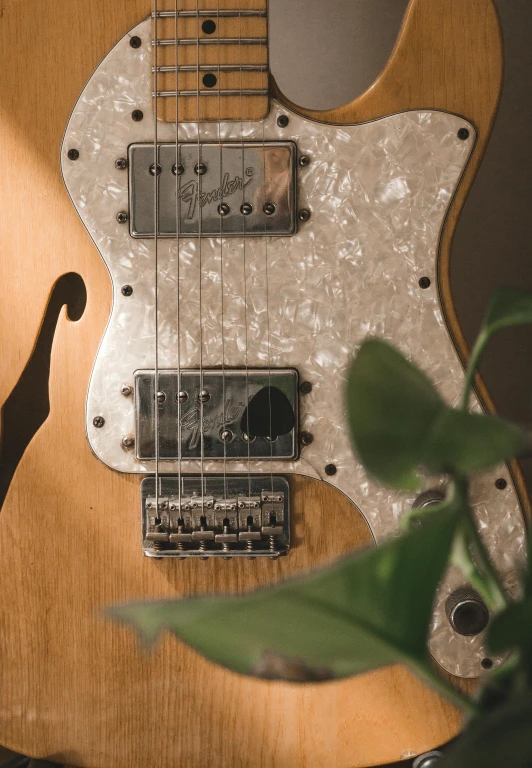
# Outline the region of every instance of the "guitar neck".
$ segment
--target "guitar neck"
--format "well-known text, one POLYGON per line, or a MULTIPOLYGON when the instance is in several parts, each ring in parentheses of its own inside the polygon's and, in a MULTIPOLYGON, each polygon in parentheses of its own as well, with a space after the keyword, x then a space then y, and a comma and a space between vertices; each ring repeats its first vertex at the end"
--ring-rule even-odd
POLYGON ((153 32, 154 88, 158 95, 156 108, 158 120, 168 122, 261 120, 267 115, 269 107, 268 84, 268 33, 267 0, 157 0, 157 14, 152 23, 153 32))

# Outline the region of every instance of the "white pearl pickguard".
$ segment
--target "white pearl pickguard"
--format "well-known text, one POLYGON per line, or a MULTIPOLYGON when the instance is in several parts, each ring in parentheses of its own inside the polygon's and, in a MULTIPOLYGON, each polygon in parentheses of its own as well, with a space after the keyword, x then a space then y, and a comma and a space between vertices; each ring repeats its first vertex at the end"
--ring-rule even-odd
MULTIPOLYGON (((402 514, 411 508, 413 497, 388 490, 369 478, 353 456, 348 433, 343 393, 348 365, 361 341, 370 334, 388 339, 427 371, 448 403, 458 403, 464 374, 445 325, 437 291, 437 253, 444 219, 475 142, 475 129, 461 117, 435 111, 413 111, 354 126, 321 124, 307 119, 273 101, 265 123, 202 123, 199 140, 292 140, 311 160, 310 166, 298 169, 299 206, 311 209, 312 216, 293 237, 247 238, 201 239, 203 367, 227 366, 248 367, 298 368, 301 379, 313 383, 312 393, 300 398, 300 426, 315 437, 296 462, 254 462, 252 472, 298 473, 327 480, 350 498, 363 512, 378 542, 398 532, 402 514), (276 125, 279 113, 290 117, 286 129, 276 125), (339 471, 332 477, 325 476, 325 465, 333 463, 339 471), (431 279, 430 287, 422 291, 418 281, 423 275, 431 279), (224 318, 221 312, 221 266, 224 286, 224 318), (456 133, 465 126, 470 138, 461 141, 456 133)), ((148 18, 124 37, 106 57, 86 85, 67 125, 61 156, 63 176, 74 205, 110 271, 114 295, 112 313, 95 362, 88 390, 86 418, 88 439, 94 454, 110 467, 121 472, 153 473, 154 462, 141 462, 121 444, 123 436, 134 433, 134 402, 120 393, 123 384, 132 384, 135 370, 155 368, 155 241, 131 239, 127 225, 117 223, 116 213, 128 210, 128 172, 115 169, 115 162, 134 142, 153 141, 151 23, 148 18), (129 46, 130 35, 138 35, 144 43, 138 50, 129 46), (145 119, 136 123, 130 116, 134 108, 144 111, 145 119), (69 160, 66 154, 72 146, 79 150, 79 160, 69 160), (101 430, 92 425, 97 414, 106 420, 101 430), (121 287, 133 285, 133 295, 122 296, 121 287)), ((524 524, 518 501, 507 467, 473 479, 473 502, 483 536, 509 590, 516 592, 516 571, 524 557, 524 524), (494 488, 497 476, 509 481, 505 491, 494 488)), ((451 568, 440 590, 429 647, 441 666, 459 676, 478 676, 485 652, 483 635, 471 638, 455 634, 447 621, 444 608, 446 596, 463 582, 463 577, 451 568)), ((200 367, 199 239, 179 239, 180 286, 181 368, 200 367)), ((161 239, 158 248, 158 368, 177 368, 177 240, 161 239)), ((175 143, 177 126, 162 122, 158 127, 158 141, 175 143)), ((198 124, 180 124, 179 141, 198 141, 198 124)), ((228 462, 227 472, 248 472, 248 463, 228 462)), ((161 473, 177 472, 177 462, 160 462, 161 473)), ((220 472, 220 462, 204 461, 204 472, 220 472)), ((184 472, 199 472, 198 462, 182 462, 184 472)))

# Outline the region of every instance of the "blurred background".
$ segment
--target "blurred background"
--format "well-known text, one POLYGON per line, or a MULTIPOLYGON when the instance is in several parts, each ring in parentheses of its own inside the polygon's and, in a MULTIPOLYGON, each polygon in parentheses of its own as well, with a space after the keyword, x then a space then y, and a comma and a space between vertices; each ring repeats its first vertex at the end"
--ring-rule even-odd
MULTIPOLYGON (((502 21, 505 49, 505 78, 502 100, 491 141, 457 229, 452 254, 452 288, 458 316, 469 344, 474 340, 490 294, 497 287, 504 285, 532 289, 532 247, 529 226, 532 216, 532 0, 495 0, 502 21)), ((398 33, 408 0, 269 0, 271 69, 282 92, 300 106, 319 109, 333 108, 350 101, 370 86, 386 63, 398 33)), ((485 381, 501 415, 532 427, 532 328, 519 328, 502 332, 491 344, 481 367, 485 381)), ((532 463, 532 458, 522 463, 528 488, 532 494, 532 463)))

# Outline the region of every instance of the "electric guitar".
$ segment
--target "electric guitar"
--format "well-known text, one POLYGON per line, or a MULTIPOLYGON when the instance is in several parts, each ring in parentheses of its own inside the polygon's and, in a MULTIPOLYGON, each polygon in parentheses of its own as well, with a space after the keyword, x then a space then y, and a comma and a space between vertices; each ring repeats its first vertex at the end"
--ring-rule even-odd
MULTIPOLYGON (((388 65, 371 88, 350 104, 332 111, 308 112, 285 99, 268 72, 267 0, 157 0, 44 2, 9 2, 0 19, 6 63, 0 90, 3 206, 2 291, 4 442, 14 394, 56 326, 46 375, 29 386, 25 408, 49 392, 49 415, 14 460, 1 518, 0 742, 20 752, 91 768, 146 767, 368 766, 418 754, 447 741, 460 730, 460 714, 400 666, 336 683, 302 685, 243 678, 211 664, 171 636, 147 655, 129 630, 103 619, 101 608, 123 601, 253 589, 324 564, 397 533, 406 510, 440 500, 446 479, 432 478, 419 498, 386 490, 365 474, 351 451, 343 400, 346 372, 356 348, 369 333, 385 337, 423 366, 450 403, 458 400, 467 350, 454 310, 449 280, 452 233, 488 141, 500 93, 502 65, 501 35, 492 0, 412 0, 388 65)), ((486 608, 450 570, 435 604, 429 651, 457 683, 501 662, 485 649, 486 608)), ((524 516, 530 513, 518 469, 505 466, 474 480, 472 501, 490 552, 510 591, 524 547, 524 516)), ((477 407, 493 408, 479 382, 477 407)))

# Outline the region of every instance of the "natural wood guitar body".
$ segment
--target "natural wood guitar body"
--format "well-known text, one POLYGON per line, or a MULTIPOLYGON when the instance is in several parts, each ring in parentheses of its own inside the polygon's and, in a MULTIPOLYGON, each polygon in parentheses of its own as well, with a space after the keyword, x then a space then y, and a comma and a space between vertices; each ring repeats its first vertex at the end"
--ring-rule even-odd
MULTIPOLYGON (((111 290, 108 272, 72 208, 59 173, 59 148, 69 113, 90 73, 119 37, 151 10, 144 0, 10 1, 0 11, 0 33, 5 75, 0 83, 0 151, 4 170, 0 312, 2 364, 0 403, 10 394, 33 350, 52 285, 66 272, 80 273, 88 290, 84 316, 76 323, 60 316, 52 352, 49 417, 29 445, 15 475, 0 517, 1 636, 0 641, 0 742, 22 752, 90 768, 142 768, 155 764, 170 768, 260 768, 343 768, 374 765, 431 749, 458 733, 461 716, 402 668, 387 669, 338 683, 302 687, 242 678, 212 665, 170 636, 149 654, 140 649, 132 632, 102 619, 101 608, 120 601, 215 591, 247 590, 333 560, 345 551, 372 544, 369 529, 354 505, 325 483, 294 477, 295 543, 291 555, 280 561, 153 561, 140 557, 139 478, 111 472, 93 456, 85 439, 84 414, 87 381, 110 312, 111 290), (342 521, 342 537, 328 521, 337 515, 342 521)), ((297 111, 330 123, 354 123, 414 108, 435 108, 462 115, 474 124, 479 138, 447 221, 440 254, 439 286, 449 325, 461 357, 468 355, 454 310, 449 283, 450 246, 456 221, 483 154, 498 104, 502 69, 501 35, 492 0, 412 0, 396 47, 385 71, 370 90, 350 105, 328 112, 297 111)), ((528 510, 520 477, 514 472, 524 508, 528 510)))

